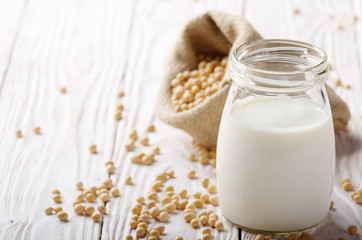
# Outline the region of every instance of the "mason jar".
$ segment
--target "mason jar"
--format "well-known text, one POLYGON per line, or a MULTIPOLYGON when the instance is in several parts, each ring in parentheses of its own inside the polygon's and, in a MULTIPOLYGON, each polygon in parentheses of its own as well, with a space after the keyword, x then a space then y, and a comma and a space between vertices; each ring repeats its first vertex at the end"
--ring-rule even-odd
POLYGON ((229 221, 245 230, 278 234, 286 234, 306 230, 318 225, 328 214, 333 186, 335 166, 335 146, 333 125, 331 111, 324 84, 327 78, 329 69, 325 52, 312 44, 297 41, 272 39, 273 40, 260 40, 245 44, 236 49, 229 60, 229 68, 232 84, 223 112, 220 124, 217 147, 217 183, 222 214, 229 221))

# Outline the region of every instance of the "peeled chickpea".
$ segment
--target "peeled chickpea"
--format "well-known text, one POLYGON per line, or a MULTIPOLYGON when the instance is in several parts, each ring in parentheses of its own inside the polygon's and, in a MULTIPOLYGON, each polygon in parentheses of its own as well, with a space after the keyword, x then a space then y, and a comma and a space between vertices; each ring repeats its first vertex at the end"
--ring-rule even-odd
POLYGON ((207 225, 208 224, 208 220, 209 220, 207 216, 201 216, 200 219, 200 223, 203 225, 207 225))
POLYGON ((61 211, 63 211, 62 207, 58 206, 54 208, 54 211, 57 213, 61 211))
POLYGON ((210 227, 206 227, 202 229, 202 234, 211 234, 211 228, 210 227))
POLYGON ((354 196, 353 200, 358 204, 362 204, 362 195, 358 194, 355 196, 354 196))
POLYGON ((209 195, 207 194, 202 194, 200 198, 204 203, 208 203, 209 201, 209 195))
POLYGON ((155 192, 151 192, 147 195, 147 199, 152 200, 157 200, 158 196, 159 195, 155 192))
POLYGON ((210 197, 210 201, 212 205, 217 206, 219 205, 219 200, 218 195, 214 195, 210 197))
POLYGON ((148 124, 147 131, 151 132, 155 132, 155 126, 152 124, 150 124, 149 126, 148 124))
POLYGON ((18 131, 17 129, 15 133, 17 138, 21 138, 22 136, 22 131, 19 129, 18 131))
POLYGON ((191 93, 194 95, 198 93, 199 91, 200 93, 200 89, 199 86, 195 85, 194 84, 191 88, 191 93))
POLYGON ((138 135, 137 136, 137 131, 134 129, 132 129, 129 134, 129 139, 130 139, 134 141, 137 139, 138 135))
POLYGON ((90 146, 89 149, 92 154, 96 154, 97 152, 97 148, 95 144, 94 144, 90 146))
POLYGON ((106 188, 102 188, 99 192, 99 195, 103 194, 106 193, 104 194, 109 194, 110 193, 106 188))
POLYGON ((170 178, 174 178, 175 172, 172 170, 168 172, 168 177, 170 178))
POLYGON ((217 220, 216 218, 209 218, 209 222, 208 223, 211 227, 215 227, 215 224, 217 220))
POLYGON ((340 184, 342 185, 347 182, 351 183, 351 180, 348 178, 343 178, 342 180, 341 178, 340 184))
MULTIPOLYGON (((102 183, 105 187, 106 189, 110 190, 112 188, 113 184, 112 180, 109 178, 106 180, 102 182, 104 183, 102 183)), ((92 191, 95 193, 96 187, 95 190, 92 191)))
POLYGON ((134 143, 135 145, 134 141, 130 141, 126 143, 125 146, 126 150, 129 151, 134 151, 135 147, 134 143))
POLYGON ((61 203, 61 196, 58 194, 53 194, 52 199, 53 197, 53 201, 57 203, 61 203))
POLYGON ((150 237, 154 237, 152 238, 156 240, 159 239, 160 235, 160 234, 157 230, 151 230, 150 235, 151 236, 147 239, 150 240, 150 237))
POLYGON ((148 227, 147 223, 143 222, 139 222, 137 225, 137 228, 140 227, 144 228, 147 232, 148 227))
POLYGON ((120 91, 117 96, 121 98, 122 97, 124 97, 125 93, 122 91, 120 91))
POLYGON ((223 231, 224 227, 223 223, 221 221, 217 221, 215 224, 215 228, 219 231, 223 231))
POLYGON ((113 187, 112 189, 111 187, 110 193, 111 193, 113 197, 117 197, 120 196, 120 192, 118 188, 113 187))
POLYGON ((196 216, 196 211, 193 209, 185 209, 183 212, 184 214, 191 213, 195 214, 196 216))
POLYGON ((204 206, 204 202, 200 199, 197 199, 193 201, 193 205, 194 204, 196 208, 202 208, 204 206))
POLYGON ((184 213, 184 217, 185 221, 190 222, 194 219, 196 218, 195 214, 190 212, 185 214, 184 213))
POLYGON ((159 210, 157 207, 152 207, 150 210, 150 214, 153 218, 157 218, 157 216, 158 216, 160 211, 159 210))
POLYGON ((52 215, 54 211, 55 210, 51 207, 49 207, 45 209, 44 212, 46 215, 52 215))
POLYGON ((192 219, 190 223, 190 224, 193 228, 197 228, 199 225, 199 221, 195 218, 196 219, 192 219))
POLYGON ((191 161, 196 161, 196 155, 194 154, 190 154, 189 159, 191 161))
POLYGON ((160 222, 166 222, 168 219, 168 213, 166 212, 161 212, 157 218, 160 222))
POLYGON ((156 224, 158 225, 155 225, 153 229, 157 231, 161 234, 164 232, 165 228, 165 226, 160 224, 156 224))
POLYGON ((358 230, 356 225, 352 225, 348 227, 348 231, 349 235, 356 235, 358 230))
POLYGON ((138 204, 135 204, 131 209, 132 214, 139 215, 142 209, 142 205, 138 204))
POLYGON ((342 186, 345 191, 349 191, 353 189, 353 187, 351 183, 352 182, 345 182, 342 186))
POLYGON ((207 213, 207 211, 205 210, 203 210, 198 213, 198 217, 201 218, 201 216, 208 216, 207 213))
POLYGON ((203 178, 201 181, 203 187, 206 188, 209 186, 209 182, 210 182, 208 178, 203 178))
POLYGON ((94 212, 95 210, 93 206, 86 206, 84 210, 86 216, 91 216, 94 212))
POLYGON ((121 111, 124 110, 124 106, 125 105, 121 104, 117 106, 116 109, 121 111))
POLYGON ((157 180, 151 187, 152 190, 157 191, 163 186, 163 182, 161 180, 157 180))
POLYGON ((195 170, 192 170, 188 172, 187 177, 190 179, 194 179, 196 177, 196 173, 195 170))
POLYGON ((181 210, 185 209, 188 203, 188 201, 184 199, 185 200, 182 200, 179 204, 178 208, 181 210))
POLYGON ((129 224, 131 228, 132 229, 136 229, 137 227, 137 220, 131 219, 129 222, 129 224))
POLYGON ((97 207, 98 211, 103 215, 107 214, 107 210, 105 206, 101 205, 97 207))
POLYGON ((99 222, 101 217, 101 214, 97 212, 96 212, 91 215, 91 219, 95 222, 99 222))
POLYGON ((146 205, 148 206, 146 207, 150 209, 156 206, 157 202, 154 200, 149 200, 146 205))
POLYGON ((112 165, 107 165, 106 168, 107 173, 109 174, 113 174, 115 169, 116 168, 112 165))
POLYGON ((163 208, 167 213, 172 213, 176 208, 176 206, 175 205, 171 203, 167 203, 163 208))
POLYGON ((146 199, 142 196, 139 197, 135 200, 140 204, 144 204, 145 200, 146 199))
POLYGON ((258 234, 255 239, 256 240, 264 240, 264 235, 262 234, 258 234))
POLYGON ((142 210, 140 213, 141 215, 144 214, 150 215, 150 211, 146 209, 142 210))
POLYGON ((125 179, 125 184, 127 185, 131 185, 132 183, 132 178, 129 176, 128 175, 125 179))
POLYGON ((80 181, 76 183, 76 187, 79 191, 83 191, 84 190, 83 185, 84 184, 80 181))
POLYGON ((216 187, 214 185, 210 185, 208 188, 209 193, 211 193, 212 194, 216 192, 216 187))
POLYGON ((159 154, 160 154, 160 148, 159 147, 155 147, 152 149, 152 153, 156 155, 159 154))
POLYGON ((136 232, 137 237, 144 237, 146 233, 146 230, 145 229, 141 227, 137 227, 136 232))
POLYGON ((114 118, 118 121, 120 121, 122 118, 122 111, 119 110, 115 113, 114 118))
POLYGON ((209 216, 209 218, 216 218, 214 219, 218 220, 218 215, 216 213, 212 212, 209 216))
POLYGON ((139 218, 140 219, 146 223, 149 223, 150 219, 150 215, 146 214, 141 214, 139 218))
POLYGON ((168 192, 173 192, 174 190, 173 186, 167 186, 166 188, 165 186, 165 191, 168 192))
POLYGON ((186 198, 187 194, 187 190, 186 189, 182 189, 181 191, 180 189, 179 196, 182 198, 186 198))
POLYGON ((95 195, 92 193, 90 193, 86 195, 86 199, 90 202, 94 202, 95 198, 95 195))
POLYGON ((211 240, 211 238, 212 240, 211 235, 207 234, 203 234, 201 238, 201 240, 211 240))
POLYGON ((62 211, 61 211, 57 213, 57 216, 60 221, 67 221, 68 219, 68 214, 66 212, 62 211))
POLYGON ((185 208, 188 209, 195 210, 196 207, 194 203, 188 203, 185 208))
POLYGON ((201 193, 199 192, 195 192, 193 195, 195 199, 200 199, 201 195, 201 193))
POLYGON ((85 207, 82 205, 78 204, 76 205, 75 205, 73 209, 74 211, 77 215, 82 215, 84 211, 85 207))
POLYGON ((148 137, 145 136, 143 137, 139 140, 142 145, 147 146, 149 144, 149 140, 148 137))

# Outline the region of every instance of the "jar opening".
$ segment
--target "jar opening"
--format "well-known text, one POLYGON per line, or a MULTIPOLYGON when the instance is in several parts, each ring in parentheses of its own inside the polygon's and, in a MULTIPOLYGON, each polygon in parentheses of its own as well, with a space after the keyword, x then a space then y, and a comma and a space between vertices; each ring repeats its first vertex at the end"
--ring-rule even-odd
POLYGON ((321 85, 328 77, 328 66, 326 53, 321 49, 311 44, 292 40, 274 39, 269 39, 265 40, 259 40, 242 45, 234 51, 230 60, 229 71, 232 79, 235 84, 240 85, 253 90, 268 92, 292 92, 304 90, 317 85, 321 85))

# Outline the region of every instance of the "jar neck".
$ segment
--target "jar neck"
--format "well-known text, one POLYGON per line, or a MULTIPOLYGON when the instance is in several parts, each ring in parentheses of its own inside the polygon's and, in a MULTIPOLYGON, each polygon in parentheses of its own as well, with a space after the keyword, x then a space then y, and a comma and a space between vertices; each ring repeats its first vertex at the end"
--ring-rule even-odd
POLYGON ((241 87, 254 94, 271 95, 293 95, 307 91, 309 89, 320 86, 327 80, 329 69, 325 52, 316 46, 298 41, 288 40, 271 39, 269 40, 260 40, 245 44, 236 49, 232 55, 229 64, 229 71, 232 81, 236 86, 241 87))

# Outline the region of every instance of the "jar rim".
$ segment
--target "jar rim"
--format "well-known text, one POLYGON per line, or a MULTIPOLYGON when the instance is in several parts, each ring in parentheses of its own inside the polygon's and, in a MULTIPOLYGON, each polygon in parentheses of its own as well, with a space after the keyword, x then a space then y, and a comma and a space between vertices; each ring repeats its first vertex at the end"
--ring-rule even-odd
POLYGON ((269 74, 280 74, 284 75, 305 73, 311 71, 320 67, 327 63, 327 55, 324 50, 317 46, 312 44, 300 41, 287 39, 260 39, 262 40, 257 40, 245 43, 241 45, 233 51, 232 56, 240 65, 246 69, 262 73, 269 74), (293 71, 279 71, 267 70, 247 65, 245 62, 240 60, 237 55, 244 49, 248 47, 264 44, 271 43, 290 44, 294 44, 297 46, 304 47, 307 49, 311 49, 319 53, 321 57, 321 61, 319 61, 316 65, 293 71))
POLYGON ((265 93, 273 95, 283 93, 292 93, 301 92, 315 86, 319 86, 328 79, 329 65, 327 62, 327 54, 320 48, 312 44, 294 40, 280 39, 263 39, 243 44, 235 50, 231 55, 230 63, 228 67, 230 76, 234 83, 256 93, 265 93))

